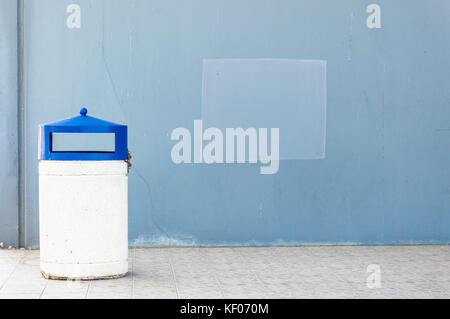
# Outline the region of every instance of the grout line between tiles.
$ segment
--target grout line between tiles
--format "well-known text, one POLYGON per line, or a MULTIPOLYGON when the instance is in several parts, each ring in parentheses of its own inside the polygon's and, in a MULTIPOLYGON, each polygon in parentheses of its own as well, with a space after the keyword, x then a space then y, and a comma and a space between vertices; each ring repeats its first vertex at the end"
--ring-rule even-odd
POLYGON ((178 287, 178 286, 175 273, 172 262, 170 255, 170 254, 167 250, 166 252, 168 255, 169 262, 171 269, 172 274, 175 287, 176 288, 177 298, 178 300, 180 297, 178 287))

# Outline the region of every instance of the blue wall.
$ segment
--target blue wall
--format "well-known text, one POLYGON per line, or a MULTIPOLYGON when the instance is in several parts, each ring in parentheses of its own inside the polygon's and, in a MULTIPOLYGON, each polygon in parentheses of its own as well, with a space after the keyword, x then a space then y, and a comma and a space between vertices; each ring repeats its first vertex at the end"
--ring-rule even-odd
POLYGON ((133 155, 133 166, 129 179, 129 242, 140 244, 289 244, 322 243, 392 244, 403 243, 450 243, 450 1, 380 1, 382 28, 368 29, 366 7, 371 1, 230 0, 224 1, 188 0, 153 1, 147 0, 41 0, 25 2, 26 194, 26 247, 37 247, 38 240, 37 125, 77 114, 81 106, 88 106, 91 115, 129 125, 129 147, 133 155), (175 142, 170 140, 171 131, 179 126, 193 130, 193 121, 202 117, 202 60, 216 58, 314 59, 327 61, 326 158, 317 160, 282 160, 277 175, 260 175, 258 164, 173 164, 170 153, 175 142), (68 29, 66 7, 73 2, 81 6, 81 28, 68 29))
POLYGON ((0 247, 17 246, 19 243, 19 208, 18 189, 19 183, 18 138, 18 55, 17 4, 17 0, 2 0, 0 3, 0 247))

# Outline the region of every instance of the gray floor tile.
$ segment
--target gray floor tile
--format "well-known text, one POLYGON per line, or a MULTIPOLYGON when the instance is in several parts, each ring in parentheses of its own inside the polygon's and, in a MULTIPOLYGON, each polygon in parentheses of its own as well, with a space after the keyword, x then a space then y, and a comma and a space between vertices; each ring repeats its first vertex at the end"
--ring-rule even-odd
POLYGON ((169 248, 131 248, 129 254, 130 274, 124 278, 109 280, 68 282, 43 279, 39 271, 39 251, 15 250, 0 250, 0 298, 41 298, 46 299, 69 298, 79 299, 86 298, 190 298, 194 299, 209 298, 387 298, 450 298, 450 245, 438 246, 345 246, 269 247, 169 248), (371 264, 379 264, 381 271, 381 288, 369 289, 366 282, 369 275, 366 267, 371 264))

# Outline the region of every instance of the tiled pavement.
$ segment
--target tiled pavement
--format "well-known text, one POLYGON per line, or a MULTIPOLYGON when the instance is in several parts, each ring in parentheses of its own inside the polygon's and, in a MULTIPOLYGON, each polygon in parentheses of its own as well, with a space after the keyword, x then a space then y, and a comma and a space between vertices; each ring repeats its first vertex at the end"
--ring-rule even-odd
POLYGON ((79 282, 46 280, 41 277, 39 270, 39 251, 17 250, 0 250, 0 298, 384 298, 450 298, 450 245, 440 246, 336 246, 270 247, 258 248, 252 247, 212 248, 147 248, 129 249, 130 275, 120 279, 79 282), (375 278, 366 268, 372 264, 379 265, 381 288, 368 288, 367 281, 368 277, 375 278))

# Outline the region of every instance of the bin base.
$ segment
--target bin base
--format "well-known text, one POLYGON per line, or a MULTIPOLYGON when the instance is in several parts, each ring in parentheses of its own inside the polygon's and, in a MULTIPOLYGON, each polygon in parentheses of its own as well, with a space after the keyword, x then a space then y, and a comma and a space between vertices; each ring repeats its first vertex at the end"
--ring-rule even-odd
POLYGON ((44 278, 54 280, 89 280, 112 279, 124 277, 128 274, 128 261, 115 262, 111 263, 81 264, 67 264, 49 263, 41 261, 40 266, 41 273, 44 278))

